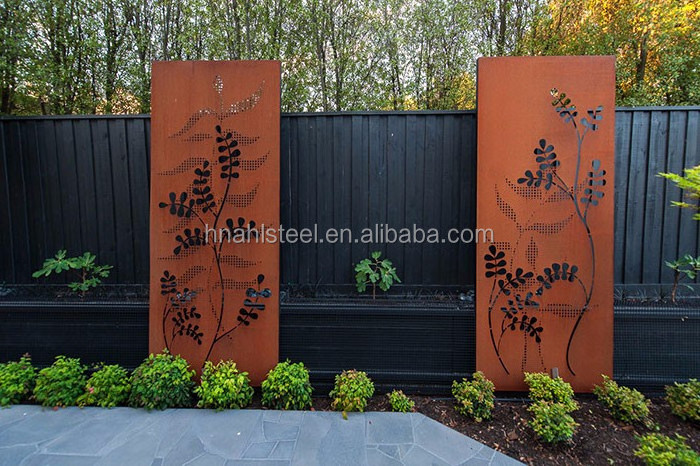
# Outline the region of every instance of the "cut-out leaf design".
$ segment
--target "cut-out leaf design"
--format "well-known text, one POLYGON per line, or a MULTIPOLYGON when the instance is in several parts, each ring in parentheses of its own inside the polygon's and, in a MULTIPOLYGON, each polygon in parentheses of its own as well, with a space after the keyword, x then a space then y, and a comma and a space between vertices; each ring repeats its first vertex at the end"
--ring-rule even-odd
POLYGON ((508 271, 503 279, 498 280, 498 284, 500 289, 503 294, 507 296, 511 294, 511 290, 519 288, 519 286, 525 284, 526 279, 533 277, 533 272, 524 272, 522 268, 517 268, 514 275, 508 271))
POLYGON ((588 185, 584 190, 584 195, 581 199, 581 203, 588 204, 595 206, 598 205, 599 200, 603 198, 605 193, 599 189, 606 185, 606 178, 605 180, 606 171, 602 169, 600 160, 596 159, 592 161, 592 170, 588 172, 588 185))
POLYGON ((162 277, 160 278, 161 288, 161 295, 173 294, 177 293, 177 281, 176 276, 170 274, 169 271, 165 270, 162 277))
POLYGON ((257 222, 250 220, 246 226, 246 221, 243 217, 239 217, 235 223, 233 219, 228 218, 225 222, 227 229, 230 233, 232 240, 240 240, 244 239, 247 240, 258 237, 258 232, 255 228, 257 222))
POLYGON ((177 256, 182 250, 186 250, 192 247, 200 246, 205 243, 205 239, 200 228, 196 228, 192 229, 186 228, 181 235, 176 235, 175 240, 180 244, 174 248, 173 253, 177 256))
POLYGON ((593 122, 602 120, 602 116, 601 114, 603 110, 603 106, 599 106, 595 108, 597 109, 591 110, 592 109, 587 110, 588 117, 581 118, 581 123, 590 130, 595 131, 598 129, 598 124, 593 122))
POLYGON ((233 170, 240 166, 240 160, 237 159, 241 154, 240 150, 236 148, 238 145, 238 141, 233 138, 233 134, 230 132, 223 134, 220 126, 216 125, 216 130, 219 135, 216 139, 217 144, 217 149, 220 154, 218 160, 221 165, 221 178, 226 179, 239 177, 239 173, 233 170))
POLYGON ((169 207, 169 212, 171 215, 175 215, 179 217, 189 217, 193 214, 193 210, 195 203, 195 199, 188 199, 188 195, 187 192, 182 192, 178 197, 174 191, 169 194, 169 202, 160 202, 158 207, 163 208, 169 207))
POLYGON ((518 178, 517 182, 520 184, 525 184, 528 186, 533 186, 538 188, 544 184, 545 190, 549 190, 553 184, 553 177, 552 173, 548 172, 545 173, 543 170, 538 170, 534 173, 530 170, 526 170, 524 177, 518 178))
POLYGON ((505 267, 507 263, 505 259, 505 252, 497 250, 496 246, 490 244, 488 253, 484 255, 484 260, 486 261, 485 268, 486 268, 485 277, 490 278, 499 275, 505 275, 506 271, 505 267))
POLYGON ((539 147, 536 147, 533 152, 536 156, 536 161, 539 165, 540 170, 545 171, 549 169, 553 169, 559 166, 559 162, 557 159, 556 161, 557 155, 554 151, 554 146, 550 144, 549 145, 545 139, 540 139, 539 143, 539 147))
POLYGON ((572 282, 577 278, 578 266, 569 264, 565 262, 561 263, 554 263, 549 267, 545 268, 542 275, 539 275, 535 278, 540 285, 535 294, 539 296, 543 293, 544 290, 552 288, 552 284, 558 281, 563 281, 572 282))

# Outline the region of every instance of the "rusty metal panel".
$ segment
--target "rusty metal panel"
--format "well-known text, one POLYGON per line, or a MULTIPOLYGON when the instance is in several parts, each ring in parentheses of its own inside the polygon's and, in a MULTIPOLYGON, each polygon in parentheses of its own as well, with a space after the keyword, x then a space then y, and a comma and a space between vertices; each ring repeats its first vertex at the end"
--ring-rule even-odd
POLYGON ((154 62, 152 72, 152 131, 151 146, 150 295, 149 348, 153 353, 166 349, 185 357, 198 372, 206 360, 232 359, 258 384, 278 360, 279 244, 268 240, 262 229, 279 227, 280 64, 274 61, 242 61, 238 62, 154 62))
POLYGON ((477 251, 477 368, 493 380, 498 390, 524 390, 523 372, 548 371, 554 369, 578 391, 587 392, 601 380, 601 374, 612 375, 613 311, 614 118, 615 78, 614 57, 591 56, 587 57, 513 57, 480 59, 478 63, 478 129, 477 226, 493 229, 493 242, 480 242, 477 251))

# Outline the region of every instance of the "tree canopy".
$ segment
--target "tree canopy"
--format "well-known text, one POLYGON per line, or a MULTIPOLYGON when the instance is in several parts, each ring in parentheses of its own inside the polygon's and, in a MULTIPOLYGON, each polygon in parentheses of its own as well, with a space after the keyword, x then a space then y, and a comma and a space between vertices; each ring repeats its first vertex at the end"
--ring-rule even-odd
POLYGON ((150 68, 152 60, 200 60, 277 59, 282 61, 282 111, 333 111, 379 109, 465 109, 474 107, 476 59, 480 56, 588 54, 612 54, 617 56, 617 105, 698 105, 700 99, 700 0, 88 0, 0 0, 0 112, 5 114, 146 113, 150 111, 150 68))

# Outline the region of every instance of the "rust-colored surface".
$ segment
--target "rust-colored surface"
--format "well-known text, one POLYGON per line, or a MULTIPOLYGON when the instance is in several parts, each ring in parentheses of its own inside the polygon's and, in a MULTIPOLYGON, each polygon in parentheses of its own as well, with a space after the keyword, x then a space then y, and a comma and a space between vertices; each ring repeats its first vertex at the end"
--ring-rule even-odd
POLYGON ((522 372, 547 371, 558 367, 560 376, 571 383, 576 391, 587 392, 601 380, 601 374, 612 375, 613 307, 614 113, 615 81, 614 57, 510 57, 481 59, 478 63, 478 154, 477 227, 493 229, 493 243, 479 243, 477 258, 477 369, 483 371, 499 390, 526 390, 522 372))
POLYGON ((244 62, 154 62, 152 73, 151 179, 151 215, 150 351, 159 352, 165 348, 186 358, 198 372, 206 360, 232 359, 249 374, 253 383, 258 384, 278 360, 279 247, 277 243, 256 241, 254 236, 262 227, 279 227, 279 192, 280 64, 272 61, 244 62), (211 232, 205 237, 207 227, 216 230, 216 241, 211 232), (251 239, 246 242, 240 241, 244 236, 251 239))

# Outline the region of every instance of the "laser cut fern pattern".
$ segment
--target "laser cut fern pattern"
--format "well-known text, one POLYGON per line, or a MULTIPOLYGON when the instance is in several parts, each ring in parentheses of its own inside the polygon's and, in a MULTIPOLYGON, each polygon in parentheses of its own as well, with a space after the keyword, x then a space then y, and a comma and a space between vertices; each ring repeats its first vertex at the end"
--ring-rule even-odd
MULTIPOLYGON (((583 146, 587 134, 598 129, 604 111, 602 106, 587 110, 586 116, 580 117, 576 107, 567 96, 552 88, 552 106, 563 122, 574 130, 577 144, 575 176, 568 184, 559 174, 560 161, 557 156, 554 145, 543 138, 539 140, 533 151, 535 167, 525 171, 515 184, 509 180, 505 180, 512 191, 527 199, 546 203, 566 201, 572 205, 573 213, 559 221, 551 223, 537 222, 532 210, 528 219, 523 221, 513 207, 509 205, 496 187, 496 202, 501 213, 515 224, 519 235, 514 245, 509 245, 508 251, 492 243, 483 258, 485 277, 493 279, 488 308, 488 323, 491 343, 503 370, 510 375, 501 350, 503 340, 513 334, 520 334, 523 339, 521 369, 525 369, 528 356, 528 344, 535 343, 540 366, 544 369, 545 364, 541 349, 542 338, 546 338, 546 329, 542 324, 541 319, 534 315, 543 312, 539 298, 555 286, 576 285, 581 291, 582 302, 573 305, 575 312, 567 313, 559 309, 553 314, 559 317, 575 319, 566 348, 566 365, 572 375, 576 375, 570 356, 572 343, 582 320, 589 311, 595 287, 596 265, 595 241, 590 228, 588 214, 591 208, 598 206, 605 194, 602 187, 606 185, 606 171, 602 168, 600 160, 595 159, 590 162, 590 169, 583 176, 583 146), (586 242, 591 261, 590 273, 582 278, 582 272, 577 265, 564 262, 553 263, 537 274, 520 268, 513 269, 513 259, 528 231, 546 235, 558 234, 573 221, 579 221, 586 233, 586 242)), ((534 268, 537 249, 531 237, 526 247, 528 264, 534 268)))
POLYGON ((230 118, 255 107, 263 96, 264 82, 250 97, 226 106, 223 95, 224 85, 220 76, 216 76, 212 85, 219 99, 218 109, 204 108, 197 111, 187 120, 183 127, 170 136, 186 143, 213 141, 214 156, 211 160, 194 154, 178 165, 160 172, 158 176, 177 176, 188 172, 192 172, 192 182, 180 192, 170 192, 167 198, 158 202, 158 207, 167 211, 174 218, 174 224, 162 232, 173 235, 172 255, 162 259, 177 261, 193 254, 208 254, 211 259, 208 269, 210 278, 205 289, 180 288, 178 281, 184 285, 191 277, 177 277, 164 269, 161 279, 161 294, 165 300, 162 315, 162 330, 166 348, 171 350, 176 339, 183 338, 190 344, 208 344, 205 361, 209 359, 216 344, 225 338, 230 338, 236 330, 250 326, 265 309, 265 302, 272 294, 269 288, 264 287, 265 275, 255 274, 251 280, 237 281, 225 276, 224 266, 244 269, 253 267, 258 263, 252 258, 243 258, 225 251, 227 243, 223 241, 207 241, 205 235, 208 227, 219 235, 249 239, 258 235, 255 221, 234 215, 231 209, 237 207, 247 207, 257 197, 257 186, 244 194, 234 192, 236 182, 244 171, 256 170, 262 167, 267 159, 267 154, 246 161, 241 149, 258 141, 258 136, 248 136, 222 126, 230 118), (239 305, 235 323, 225 326, 230 313, 226 290, 246 289, 245 298, 239 305), (210 313, 215 322, 213 333, 205 336, 205 326, 200 323, 203 316, 196 303, 203 300, 205 311, 210 313), (216 122, 208 134, 201 131, 205 117, 213 118, 216 122), (187 136, 196 126, 199 132, 192 136, 187 136), (214 299, 211 295, 217 291, 221 294, 214 299), (214 184, 214 179, 223 180, 223 190, 221 182, 214 184))

